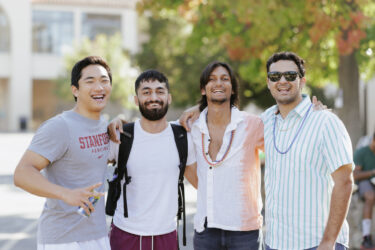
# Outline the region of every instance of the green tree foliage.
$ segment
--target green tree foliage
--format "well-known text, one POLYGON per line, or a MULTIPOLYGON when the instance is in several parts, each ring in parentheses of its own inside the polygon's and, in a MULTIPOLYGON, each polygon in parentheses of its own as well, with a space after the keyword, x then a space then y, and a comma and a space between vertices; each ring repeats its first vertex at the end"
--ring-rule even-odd
MULTIPOLYGON (((153 20, 163 20, 174 21, 170 16, 183 19, 192 27, 190 33, 184 37, 178 45, 181 54, 187 57, 198 55, 205 63, 213 51, 217 52, 220 57, 226 59, 237 71, 241 81, 242 105, 250 101, 255 101, 263 107, 270 105, 272 101, 266 87, 266 75, 265 64, 269 56, 278 51, 293 51, 297 53, 307 61, 307 78, 308 86, 312 89, 321 87, 330 82, 339 82, 340 86, 344 91, 344 111, 342 117, 347 126, 359 121, 359 106, 358 97, 359 71, 363 79, 369 79, 375 73, 375 18, 375 2, 370 0, 337 0, 333 1, 321 0, 295 0, 291 1, 279 0, 239 0, 235 1, 217 0, 141 0, 138 5, 140 11, 151 11, 153 20)), ((168 32, 173 35, 162 37, 165 41, 178 39, 180 30, 176 28, 168 32)), ((176 44, 171 43, 166 46, 159 46, 155 39, 154 43, 155 49, 166 50, 172 50, 176 44)), ((354 134, 354 142, 362 131, 360 127, 349 127, 349 133, 354 134)), ((187 68, 182 68, 177 63, 175 69, 185 75, 190 69, 189 65, 184 64, 187 68)), ((174 59, 172 54, 165 57, 160 57, 158 62, 162 64, 166 61, 174 59)), ((199 66, 200 62, 194 61, 193 66, 199 66)), ((199 75, 194 75, 197 82, 199 75)), ((184 80, 184 84, 192 84, 184 80)), ((317 93, 322 91, 311 91, 317 93)))
POLYGON ((78 43, 76 43, 72 52, 64 55, 64 70, 60 77, 56 80, 57 84, 57 92, 58 96, 65 100, 73 100, 73 98, 70 87, 70 78, 71 70, 75 63, 87 56, 92 55, 100 56, 106 60, 112 71, 112 92, 110 100, 112 102, 120 104, 126 108, 135 108, 132 97, 134 94, 134 77, 132 77, 134 70, 131 66, 131 61, 129 55, 122 49, 121 38, 117 33, 117 35, 110 37, 103 35, 98 35, 94 41, 88 39, 84 39, 78 43))

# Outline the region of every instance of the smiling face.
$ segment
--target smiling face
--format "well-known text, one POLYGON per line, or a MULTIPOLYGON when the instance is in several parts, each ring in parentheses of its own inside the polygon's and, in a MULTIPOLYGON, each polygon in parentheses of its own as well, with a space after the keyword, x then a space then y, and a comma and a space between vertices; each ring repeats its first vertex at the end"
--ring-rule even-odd
MULTIPOLYGON (((283 75, 279 80, 274 82, 267 78, 268 87, 272 95, 276 101, 278 105, 283 105, 298 104, 302 99, 301 92, 306 80, 305 77, 298 76, 294 81, 287 81, 283 75)), ((275 62, 270 65, 269 72, 281 72, 294 71, 299 72, 298 68, 294 61, 288 60, 280 60, 275 62)))
POLYGON ((209 77, 209 80, 203 89, 201 89, 201 93, 202 95, 206 95, 207 99, 207 103, 223 104, 224 103, 230 102, 231 95, 233 94, 231 80, 230 76, 228 72, 225 67, 219 66, 218 65, 211 73, 209 77))
POLYGON ((107 70, 102 66, 97 64, 94 64, 84 67, 81 72, 81 76, 78 82, 78 88, 72 84, 72 91, 73 95, 77 98, 77 106, 79 110, 86 114, 90 116, 99 114, 105 107, 109 99, 112 87, 110 79, 107 70))
POLYGON ((135 97, 135 102, 139 107, 139 109, 143 117, 151 121, 156 121, 162 119, 166 114, 168 110, 168 106, 171 102, 171 96, 169 93, 165 83, 162 83, 157 80, 150 80, 141 82, 139 87, 137 90, 137 94, 135 97))

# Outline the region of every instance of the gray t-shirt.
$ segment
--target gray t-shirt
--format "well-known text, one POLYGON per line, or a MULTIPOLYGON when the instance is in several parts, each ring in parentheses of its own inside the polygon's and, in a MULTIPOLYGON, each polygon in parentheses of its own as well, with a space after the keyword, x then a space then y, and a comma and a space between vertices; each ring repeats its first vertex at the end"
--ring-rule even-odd
MULTIPOLYGON (((70 110, 54 117, 42 124, 33 138, 31 144, 28 149, 48 159, 52 163, 44 169, 44 174, 49 181, 58 185, 73 189, 86 187, 99 182, 104 184, 96 190, 103 193, 107 158, 109 150, 109 139, 107 133, 107 122, 103 120, 93 120, 82 116, 72 110, 70 110)), ((39 221, 38 232, 38 243, 45 244, 54 244, 65 243, 98 239, 107 235, 107 230, 104 209, 104 196, 96 204, 94 213, 88 218, 84 217, 77 213, 78 207, 69 205, 60 200, 47 198, 42 214, 39 221)))

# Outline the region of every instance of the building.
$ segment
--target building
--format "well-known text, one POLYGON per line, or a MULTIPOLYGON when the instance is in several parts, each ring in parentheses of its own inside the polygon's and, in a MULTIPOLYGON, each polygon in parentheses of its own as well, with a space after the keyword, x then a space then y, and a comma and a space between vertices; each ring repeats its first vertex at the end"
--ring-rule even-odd
POLYGON ((63 66, 63 53, 72 49, 73 43, 84 37, 92 39, 97 35, 102 33, 110 35, 120 31, 122 38, 123 47, 132 53, 136 53, 138 49, 138 35, 137 22, 138 18, 135 8, 136 0, 4 0, 0 0, 0 131, 15 131, 33 129, 42 121, 54 115, 57 109, 58 101, 54 94, 53 80, 57 78, 63 66))

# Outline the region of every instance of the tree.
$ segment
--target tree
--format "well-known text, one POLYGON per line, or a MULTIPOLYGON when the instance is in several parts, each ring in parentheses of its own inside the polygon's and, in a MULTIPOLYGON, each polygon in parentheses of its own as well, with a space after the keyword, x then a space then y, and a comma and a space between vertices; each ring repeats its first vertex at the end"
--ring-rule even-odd
POLYGON ((73 97, 70 88, 66 88, 67 82, 70 82, 70 76, 71 70, 75 63, 85 57, 91 55, 97 55, 103 57, 111 68, 112 76, 112 91, 110 101, 121 105, 126 108, 131 109, 135 107, 132 97, 134 94, 134 80, 135 82, 134 73, 135 69, 131 67, 131 62, 130 58, 122 48, 121 38, 118 34, 111 37, 108 37, 104 35, 98 35, 94 41, 92 41, 86 38, 75 45, 72 52, 64 55, 64 70, 60 77, 56 80, 57 84, 57 92, 58 96, 65 100, 73 100, 73 97))
POLYGON ((368 79, 375 71, 375 59, 371 52, 375 50, 375 20, 369 17, 375 16, 375 2, 368 0, 337 0, 333 1, 319 0, 292 1, 278 0, 239 0, 235 1, 217 0, 179 0, 175 1, 165 0, 141 0, 138 6, 140 11, 150 10, 154 18, 164 19, 166 13, 174 13, 182 18, 192 26, 191 34, 185 38, 184 53, 196 53, 204 51, 203 56, 212 51, 210 45, 216 42, 217 47, 225 51, 224 57, 236 68, 241 80, 242 103, 245 103, 256 98, 267 105, 270 99, 265 82, 266 77, 265 63, 269 56, 277 51, 287 50, 295 52, 307 60, 308 82, 311 88, 320 87, 329 82, 338 82, 344 93, 343 99, 344 103, 343 112, 338 112, 347 127, 354 143, 364 131, 360 119, 358 90, 360 71, 362 78, 368 79))

